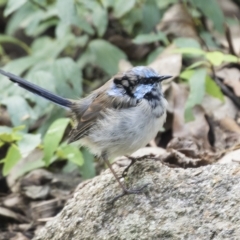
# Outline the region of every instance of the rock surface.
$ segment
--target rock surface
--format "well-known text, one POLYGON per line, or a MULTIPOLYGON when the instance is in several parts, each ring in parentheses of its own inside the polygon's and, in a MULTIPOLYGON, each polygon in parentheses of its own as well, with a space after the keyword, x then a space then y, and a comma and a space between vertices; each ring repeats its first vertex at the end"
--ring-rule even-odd
MULTIPOLYGON (((41 230, 35 240, 81 240, 90 239, 106 240, 111 239, 115 240, 156 239, 194 239, 208 240, 211 239, 240 239, 240 164, 212 165, 191 169, 170 168, 161 164, 161 162, 149 159, 137 162, 129 169, 127 180, 129 186, 139 187, 149 182, 148 186, 143 194, 125 196, 115 202, 113 206, 108 202, 115 196, 121 192, 118 185, 108 169, 101 175, 79 185, 75 193, 74 198, 70 199, 60 214, 46 224, 45 228, 41 230)), ((123 171, 123 168, 116 169, 119 174, 123 171)))

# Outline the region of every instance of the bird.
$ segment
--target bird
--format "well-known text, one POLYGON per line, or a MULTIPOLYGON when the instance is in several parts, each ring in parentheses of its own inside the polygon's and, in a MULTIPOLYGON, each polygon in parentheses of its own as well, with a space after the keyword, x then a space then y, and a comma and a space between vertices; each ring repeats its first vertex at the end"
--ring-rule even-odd
POLYGON ((77 100, 64 98, 53 93, 22 78, 13 74, 0 69, 0 73, 16 84, 23 88, 60 106, 68 109, 72 112, 72 116, 75 123, 69 135, 68 143, 79 141, 80 145, 88 148, 97 157, 102 158, 113 174, 123 191, 117 198, 126 194, 130 194, 139 193, 142 189, 129 189, 120 180, 110 163, 109 159, 113 159, 120 156, 131 154, 140 148, 146 146, 157 134, 163 125, 166 119, 166 115, 167 101, 164 97, 161 84, 163 80, 171 78, 171 75, 161 75, 151 68, 144 66, 136 66, 124 72, 118 73, 103 85, 99 88, 92 92, 87 97, 77 100))

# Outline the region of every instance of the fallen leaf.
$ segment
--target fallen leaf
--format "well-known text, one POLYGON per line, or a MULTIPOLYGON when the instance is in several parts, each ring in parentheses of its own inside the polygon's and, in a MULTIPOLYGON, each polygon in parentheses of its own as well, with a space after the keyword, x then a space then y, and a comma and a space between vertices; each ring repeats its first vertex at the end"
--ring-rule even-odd
POLYGON ((238 18, 240 18, 240 11, 237 4, 232 1, 220 0, 218 0, 218 3, 223 12, 225 16, 230 17, 234 16, 238 18))
POLYGON ((184 154, 174 149, 171 149, 171 150, 161 157, 162 162, 163 162, 170 166, 171 167, 191 168, 196 168, 202 166, 204 166, 210 164, 210 162, 204 159, 198 158, 192 158, 188 157, 184 154))
POLYGON ((54 217, 58 211, 58 208, 63 206, 63 202, 59 199, 50 199, 52 200, 48 200, 37 202, 31 202, 31 209, 34 220, 35 218, 38 222, 39 219, 48 218, 54 217))
POLYGON ((152 154, 156 156, 160 156, 166 152, 166 150, 162 148, 158 147, 144 147, 146 148, 142 148, 133 153, 131 156, 136 157, 141 157, 152 154))
MULTIPOLYGON (((163 75, 170 75, 174 77, 175 77, 179 76, 181 71, 182 65, 182 55, 179 53, 174 53, 174 51, 172 50, 176 49, 176 48, 173 44, 168 47, 161 53, 159 55, 149 66, 156 70, 157 72, 163 75)), ((172 78, 167 81, 164 81, 163 84, 166 82, 170 82, 172 79, 172 78)))
POLYGON ((157 27, 157 31, 158 30, 165 32, 166 34, 170 34, 177 37, 188 37, 193 38, 198 40, 198 36, 195 27, 193 20, 186 7, 185 4, 184 4, 178 3, 180 4, 175 4, 167 10, 164 14, 162 19, 160 23, 157 27))
POLYGON ((205 111, 208 115, 213 117, 214 120, 219 121, 224 118, 228 117, 234 119, 235 119, 238 112, 238 110, 236 106, 234 104, 229 98, 225 96, 223 102, 218 99, 208 95, 205 95, 202 102, 201 106, 203 107, 205 111))
MULTIPOLYGON (((19 182, 17 181, 21 174, 19 174, 22 170, 26 169, 30 170, 29 171, 34 169, 39 168, 44 166, 44 162, 42 160, 42 166, 39 165, 33 165, 37 162, 39 162, 43 156, 43 151, 38 149, 34 149, 27 157, 21 159, 11 170, 11 171, 6 178, 7 183, 12 192, 19 192, 20 190, 19 182), (32 165, 32 169, 31 167, 32 165)), ((26 170, 25 174, 27 172, 26 170)))
POLYGON ((3 217, 10 218, 20 222, 28 222, 26 217, 25 217, 22 215, 18 213, 16 213, 6 208, 2 207, 0 207, 0 216, 3 217))
POLYGON ((177 84, 172 82, 170 90, 169 88, 170 93, 168 97, 169 104, 172 109, 173 119, 172 131, 173 137, 187 139, 194 138, 197 143, 201 149, 210 150, 211 148, 208 138, 209 129, 210 129, 209 125, 205 117, 205 113, 204 108, 199 105, 195 106, 193 109, 194 120, 189 122, 185 122, 184 114, 185 104, 187 100, 188 95, 187 86, 182 84, 177 84))
POLYGON ((227 117, 226 117, 220 120, 220 126, 224 128, 226 130, 232 132, 239 133, 240 135, 240 127, 236 122, 234 119, 227 117))
POLYGON ((167 146, 167 151, 173 149, 177 150, 182 153, 186 155, 185 156, 193 158, 198 158, 200 154, 200 147, 199 147, 197 142, 190 138, 182 138, 176 137, 172 139, 167 146))
POLYGON ((227 85, 232 88, 236 96, 240 97, 240 70, 236 68, 225 68, 218 70, 216 73, 217 76, 223 79, 223 82, 227 85))
POLYGON ((233 164, 235 162, 239 162, 238 164, 240 164, 240 153, 240 149, 239 149, 229 152, 221 158, 218 161, 219 164, 226 164, 228 163, 233 164))
POLYGON ((9 239, 12 240, 30 240, 30 239, 26 237, 26 236, 19 232, 13 237, 9 239))
POLYGON ((36 200, 37 199, 47 199, 47 197, 49 197, 50 190, 50 186, 49 185, 37 186, 32 185, 34 186, 29 186, 24 188, 24 195, 29 198, 36 200))
POLYGON ((133 67, 131 63, 128 61, 124 59, 123 59, 119 61, 119 65, 118 66, 119 72, 124 72, 128 70, 133 67))

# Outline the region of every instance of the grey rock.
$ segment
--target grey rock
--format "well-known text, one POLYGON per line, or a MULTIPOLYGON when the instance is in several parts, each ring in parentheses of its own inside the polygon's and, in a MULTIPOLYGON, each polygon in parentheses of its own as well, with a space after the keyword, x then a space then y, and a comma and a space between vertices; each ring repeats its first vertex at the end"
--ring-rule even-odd
MULTIPOLYGON (((173 168, 163 165, 158 161, 147 159, 144 161, 137 162, 129 169, 127 180, 129 186, 139 187, 147 183, 150 183, 143 194, 125 196, 118 200, 112 205, 108 203, 112 198, 121 192, 118 185, 108 169, 101 175, 91 180, 81 183, 78 187, 72 199, 70 199, 62 211, 41 230, 35 240, 89 240, 93 239, 104 240, 112 239, 115 240, 133 240, 138 239, 142 240, 157 239, 184 239, 194 240, 199 239, 203 240, 216 239, 240 239, 240 165, 236 164, 217 165, 209 165, 204 167, 188 169, 173 168)), ((123 168, 116 169, 119 174, 123 171, 123 168)))

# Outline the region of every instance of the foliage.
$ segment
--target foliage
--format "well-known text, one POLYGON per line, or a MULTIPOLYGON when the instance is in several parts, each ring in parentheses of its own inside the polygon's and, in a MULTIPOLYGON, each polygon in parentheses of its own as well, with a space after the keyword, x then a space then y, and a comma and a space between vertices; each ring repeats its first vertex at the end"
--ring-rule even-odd
MULTIPOLYGON (((212 76, 211 67, 218 66, 224 62, 238 62, 238 58, 234 55, 223 53, 219 47, 219 43, 212 43, 210 34, 206 30, 201 20, 204 17, 210 20, 219 34, 224 32, 225 18, 216 0, 187 0, 183 1, 189 12, 197 30, 208 47, 214 46, 214 51, 204 50, 196 39, 178 37, 173 41, 167 33, 157 27, 169 7, 179 2, 175 0, 137 0, 121 1, 103 0, 99 1, 85 0, 1 0, 0 4, 4 9, 4 16, 7 20, 4 33, 0 35, 0 64, 5 70, 21 76, 55 93, 67 98, 77 98, 83 96, 83 89, 88 91, 100 84, 118 71, 120 59, 132 59, 132 63, 139 65, 146 65, 154 61, 162 50, 173 42, 179 48, 176 52, 183 54, 184 60, 191 62, 182 71, 180 78, 185 80, 189 84, 190 92, 185 108, 185 116, 187 121, 193 120, 192 108, 201 102, 203 96, 207 93, 223 101, 223 94, 212 76), (131 50, 140 46, 148 47, 149 51, 140 58, 135 57, 131 50), (12 49, 11 55, 7 49, 9 43, 12 49), (114 41, 116 36, 122 36, 119 41, 114 41)), ((3 171, 4 175, 8 174, 11 169, 22 157, 26 156, 36 147, 43 147, 44 157, 36 163, 36 167, 48 166, 58 159, 67 159, 77 165, 83 165, 83 157, 86 161, 81 170, 86 177, 94 175, 93 160, 87 153, 78 151, 75 145, 68 146, 65 142, 61 142, 66 128, 69 123, 69 119, 63 118, 64 112, 57 107, 50 104, 45 100, 14 86, 11 82, 0 76, 1 85, 0 94, 0 104, 6 107, 12 122, 13 128, 0 127, 0 147, 8 146, 5 158, 0 161, 4 164, 3 171), (44 119, 39 126, 33 130, 33 126, 40 119, 44 119), (21 125, 25 126, 24 133, 19 130, 21 125)))
POLYGON ((21 170, 17 173, 20 175, 25 173, 35 168, 44 167, 48 167, 52 163, 57 160, 62 160, 67 159, 72 162, 79 166, 83 166, 83 157, 77 146, 71 145, 67 145, 65 141, 61 143, 62 138, 66 128, 69 124, 70 120, 67 118, 62 118, 55 121, 50 127, 44 137, 42 143, 40 134, 32 134, 24 133, 20 131, 25 127, 22 126, 13 128, 5 127, 0 127, 0 146, 8 145, 8 150, 5 158, 0 161, 0 162, 4 164, 3 169, 3 174, 7 175, 10 171, 17 163, 20 159, 29 155, 36 147, 43 148, 44 154, 42 158, 37 161, 29 168, 28 163, 21 167, 21 170))
POLYGON ((207 70, 212 66, 218 66, 224 62, 237 63, 239 59, 235 56, 230 54, 224 54, 218 51, 208 52, 204 51, 199 48, 196 43, 196 48, 180 48, 175 51, 183 54, 197 57, 201 56, 202 58, 191 65, 184 71, 181 73, 180 77, 188 81, 189 83, 190 91, 187 103, 186 102, 185 117, 186 121, 190 121, 194 119, 192 112, 192 108, 196 105, 201 103, 205 93, 210 95, 223 101, 224 101, 223 95, 219 87, 209 75, 207 75, 207 70), (197 69, 198 70, 192 70, 197 69))

